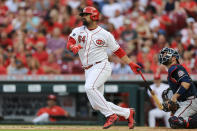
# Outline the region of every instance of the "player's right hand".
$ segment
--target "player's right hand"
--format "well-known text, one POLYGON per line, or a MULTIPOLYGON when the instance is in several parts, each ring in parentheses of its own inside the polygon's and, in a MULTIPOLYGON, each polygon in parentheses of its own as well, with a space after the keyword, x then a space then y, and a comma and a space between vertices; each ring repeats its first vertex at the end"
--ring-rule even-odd
POLYGON ((129 65, 132 70, 135 74, 139 74, 139 69, 142 68, 138 65, 132 62, 130 63, 129 64, 129 65))
POLYGON ((78 52, 82 47, 80 44, 78 45, 74 45, 71 47, 71 51, 75 54, 79 53, 78 52))

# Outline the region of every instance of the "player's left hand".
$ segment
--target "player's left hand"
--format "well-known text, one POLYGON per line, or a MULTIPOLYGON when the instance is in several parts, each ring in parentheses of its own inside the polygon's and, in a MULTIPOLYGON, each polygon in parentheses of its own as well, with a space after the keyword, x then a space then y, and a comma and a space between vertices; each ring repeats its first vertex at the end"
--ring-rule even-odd
POLYGON ((130 63, 129 64, 129 65, 132 70, 135 74, 139 74, 139 69, 142 68, 138 65, 132 62, 130 63))
POLYGON ((168 102, 168 107, 170 111, 174 113, 178 110, 179 106, 180 105, 176 102, 174 102, 170 100, 168 102))
POLYGON ((171 101, 173 100, 168 100, 162 103, 163 107, 163 109, 165 112, 169 112, 170 111, 174 114, 178 109, 179 108, 179 104, 176 102, 171 101))
POLYGON ((78 45, 74 45, 71 47, 71 51, 75 54, 79 53, 78 52, 82 47, 80 44, 78 45))

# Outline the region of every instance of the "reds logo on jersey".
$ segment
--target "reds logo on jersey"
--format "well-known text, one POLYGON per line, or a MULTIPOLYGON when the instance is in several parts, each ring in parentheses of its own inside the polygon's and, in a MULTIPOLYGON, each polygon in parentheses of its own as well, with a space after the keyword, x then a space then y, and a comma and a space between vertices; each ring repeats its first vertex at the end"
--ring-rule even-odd
POLYGON ((100 47, 104 45, 105 43, 103 40, 99 39, 95 40, 94 42, 96 46, 100 46, 100 47))

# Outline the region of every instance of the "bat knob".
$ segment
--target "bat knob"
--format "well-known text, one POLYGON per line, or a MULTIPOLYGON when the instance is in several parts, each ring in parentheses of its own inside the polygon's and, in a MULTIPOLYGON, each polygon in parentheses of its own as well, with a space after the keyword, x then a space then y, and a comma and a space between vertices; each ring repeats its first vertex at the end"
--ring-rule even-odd
POLYGON ((141 73, 141 69, 139 68, 137 68, 137 72, 140 73, 141 73))

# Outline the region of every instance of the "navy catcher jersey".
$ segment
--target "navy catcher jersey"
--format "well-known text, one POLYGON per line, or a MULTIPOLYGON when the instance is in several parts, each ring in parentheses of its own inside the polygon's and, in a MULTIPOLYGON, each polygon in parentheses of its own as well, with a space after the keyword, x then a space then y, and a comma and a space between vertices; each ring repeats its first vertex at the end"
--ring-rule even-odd
POLYGON ((192 81, 192 80, 189 75, 185 68, 181 65, 179 64, 175 64, 177 65, 173 65, 169 68, 168 73, 168 82, 170 87, 173 92, 173 94, 175 94, 179 88, 181 84, 181 82, 185 82, 190 83, 190 87, 189 88, 186 92, 185 94, 181 95, 178 99, 178 101, 183 101, 187 100, 188 97, 193 96, 197 96, 197 90, 195 86, 192 81))

